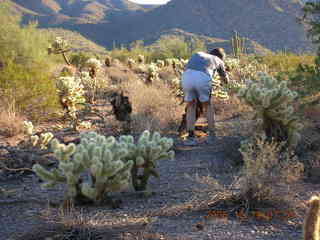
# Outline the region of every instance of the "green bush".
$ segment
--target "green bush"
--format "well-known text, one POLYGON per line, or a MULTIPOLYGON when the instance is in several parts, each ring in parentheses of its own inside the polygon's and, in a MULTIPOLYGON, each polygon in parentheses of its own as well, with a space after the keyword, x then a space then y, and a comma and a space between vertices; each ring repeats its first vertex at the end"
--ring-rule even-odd
POLYGON ((270 73, 272 73, 272 75, 280 73, 285 73, 293 72, 297 69, 299 65, 303 64, 307 64, 310 65, 314 64, 315 57, 314 56, 306 55, 299 55, 288 53, 278 53, 276 54, 261 56, 257 57, 259 63, 266 64, 268 68, 270 73))
POLYGON ((75 66, 79 68, 85 67, 84 66, 85 64, 92 56, 89 54, 81 52, 77 53, 75 53, 70 56, 70 63, 75 66))
POLYGON ((206 47, 203 41, 196 39, 186 41, 182 38, 175 36, 163 36, 155 43, 149 46, 144 46, 143 41, 137 41, 132 43, 129 48, 123 47, 119 48, 115 48, 108 54, 113 58, 119 59, 120 61, 125 62, 129 59, 138 60, 138 55, 144 55, 146 63, 155 62, 160 59, 160 60, 164 60, 170 58, 188 58, 195 52, 200 51, 206 51, 206 47))
POLYGON ((46 34, 40 33, 35 23, 31 23, 25 26, 20 26, 18 17, 8 15, 5 8, 1 5, 0 10, 0 21, 7 23, 0 25, 0 60, 3 66, 1 69, 0 80, 1 97, 11 99, 15 104, 17 109, 27 114, 32 118, 39 118, 43 113, 47 113, 58 106, 57 102, 55 85, 50 75, 51 67, 51 63, 48 59, 46 50, 49 44, 49 38, 46 34))

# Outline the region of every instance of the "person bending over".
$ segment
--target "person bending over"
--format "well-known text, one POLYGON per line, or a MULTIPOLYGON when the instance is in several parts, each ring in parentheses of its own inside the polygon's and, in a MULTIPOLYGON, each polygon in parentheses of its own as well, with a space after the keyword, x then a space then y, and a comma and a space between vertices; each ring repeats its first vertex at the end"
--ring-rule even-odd
POLYGON ((184 100, 187 104, 187 110, 186 115, 188 136, 184 143, 186 145, 196 145, 197 143, 194 133, 196 117, 196 105, 198 100, 202 104, 203 112, 207 119, 209 134, 206 140, 207 144, 212 144, 215 139, 215 129, 214 110, 211 101, 212 83, 212 79, 216 72, 216 70, 226 84, 229 80, 224 61, 225 57, 224 49, 220 48, 215 48, 208 53, 202 52, 198 52, 192 55, 185 67, 185 70, 182 75, 182 86, 184 94, 184 100))

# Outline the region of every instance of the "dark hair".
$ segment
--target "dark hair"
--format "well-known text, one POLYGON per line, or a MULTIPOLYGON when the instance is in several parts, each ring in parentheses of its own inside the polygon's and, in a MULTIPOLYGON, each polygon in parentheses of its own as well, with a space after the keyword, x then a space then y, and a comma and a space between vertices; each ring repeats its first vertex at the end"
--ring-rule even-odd
POLYGON ((222 48, 216 48, 212 50, 208 53, 210 54, 218 57, 222 60, 224 60, 226 54, 225 53, 224 49, 222 48))

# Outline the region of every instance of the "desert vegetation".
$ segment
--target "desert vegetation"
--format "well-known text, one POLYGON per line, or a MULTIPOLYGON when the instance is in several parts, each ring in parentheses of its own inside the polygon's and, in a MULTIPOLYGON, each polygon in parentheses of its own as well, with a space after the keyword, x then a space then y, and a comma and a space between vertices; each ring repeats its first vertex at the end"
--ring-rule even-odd
MULTIPOLYGON (((109 239, 114 239, 124 232, 121 239, 183 239, 183 224, 192 224, 191 237, 185 239, 206 239, 201 233, 211 226, 209 220, 216 221, 220 218, 234 222, 246 223, 245 227, 258 225, 262 220, 265 224, 282 219, 281 226, 294 225, 294 230, 285 239, 318 239, 319 223, 319 196, 314 196, 307 202, 312 195, 318 195, 318 185, 320 178, 319 146, 320 141, 319 122, 319 56, 299 55, 284 52, 260 56, 245 53, 245 41, 237 34, 232 39, 233 52, 228 55, 226 61, 231 81, 224 85, 216 74, 212 93, 216 117, 217 142, 213 147, 201 143, 198 148, 187 149, 180 143, 186 134, 179 129, 184 111, 183 98, 180 81, 184 67, 193 52, 207 50, 203 42, 197 41, 188 43, 177 37, 164 37, 152 46, 146 46, 140 41, 132 43, 129 48, 116 48, 105 53, 74 52, 71 42, 38 29, 35 23, 23 26, 19 24, 19 19, 6 14, 6 9, 1 7, 0 21, 8 24, 0 26, 0 31, 6 33, 0 37, 0 160, 0 218, 6 219, 13 218, 15 222, 6 232, 5 239, 109 239), (37 233, 30 227, 23 231, 18 229, 19 215, 27 205, 33 210, 44 225, 37 228, 37 233), (175 219, 175 231, 169 230, 171 222, 157 228, 160 221, 170 221, 175 217, 182 218, 181 223, 175 219), (20 189, 19 179, 31 179, 30 186, 20 189), (188 220, 188 216, 205 219, 209 221, 188 220), (207 175, 201 172, 206 167, 207 175), (287 209, 291 214, 282 214, 287 209), (271 211, 281 211, 277 215, 271 211)), ((206 136, 205 125, 198 123, 196 135, 200 141, 206 136)), ((270 235, 268 239, 277 239, 270 235)), ((317 34, 316 29, 310 33, 317 34)))

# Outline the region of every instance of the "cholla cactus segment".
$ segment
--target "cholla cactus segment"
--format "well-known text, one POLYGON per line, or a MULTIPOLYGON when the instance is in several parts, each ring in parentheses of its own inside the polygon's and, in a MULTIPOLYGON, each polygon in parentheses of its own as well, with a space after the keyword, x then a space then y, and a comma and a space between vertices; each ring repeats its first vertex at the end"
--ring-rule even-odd
POLYGON ((54 135, 50 132, 46 132, 48 133, 44 133, 40 134, 40 137, 36 135, 30 137, 31 142, 32 146, 37 147, 39 147, 41 149, 47 149, 47 147, 52 139, 54 138, 54 135))
POLYGON ((132 69, 135 65, 136 63, 134 59, 130 58, 128 58, 127 61, 127 63, 130 69, 131 68, 132 69))
POLYGON ((33 170, 42 180, 46 182, 42 187, 52 187, 59 183, 67 183, 69 188, 68 189, 68 197, 75 197, 78 193, 75 191, 78 180, 79 181, 81 170, 79 168, 82 166, 75 166, 71 160, 71 155, 75 152, 76 148, 74 144, 64 145, 65 144, 60 144, 58 140, 54 139, 51 144, 55 156, 59 162, 59 167, 51 171, 47 170, 38 164, 33 165, 33 170))
POLYGON ((170 159, 174 159, 174 151, 170 150, 173 144, 173 140, 169 138, 161 137, 159 133, 155 131, 152 135, 149 131, 144 131, 139 138, 138 142, 135 144, 132 136, 120 136, 120 144, 123 144, 127 146, 128 153, 125 159, 134 160, 134 165, 131 172, 132 178, 133 187, 138 191, 146 189, 148 181, 150 176, 158 177, 159 175, 156 170, 156 165, 158 160, 170 158, 170 159), (143 169, 142 173, 139 173, 139 169, 143 169))
POLYGON ((158 80, 159 76, 159 69, 155 63, 150 63, 152 64, 148 65, 148 81, 151 82, 158 80))
POLYGON ((286 82, 279 82, 267 74, 262 72, 258 74, 259 81, 249 82, 247 86, 239 90, 238 95, 249 105, 256 111, 257 118, 260 119, 263 124, 262 128, 269 139, 275 138, 278 141, 282 141, 287 140, 292 147, 296 146, 300 138, 298 131, 303 127, 294 115, 294 111, 292 106, 293 100, 297 97, 297 93, 288 89, 286 82))
POLYGON ((60 37, 56 37, 54 42, 50 45, 48 50, 50 54, 51 53, 55 53, 56 54, 66 50, 69 48, 69 45, 67 41, 60 37))
POLYGON ((24 121, 23 124, 25 132, 29 135, 33 135, 34 133, 34 127, 31 121, 24 121))
POLYGON ((47 147, 54 136, 51 132, 43 133, 40 134, 40 138, 38 135, 34 135, 34 127, 31 121, 24 121, 24 127, 27 134, 29 135, 30 139, 29 138, 31 147, 36 147, 42 149, 47 149, 47 147))
POLYGON ((37 165, 34 167, 34 171, 38 174, 40 178, 47 182, 45 186, 52 186, 60 182, 68 184, 68 197, 76 200, 83 199, 96 202, 101 201, 106 193, 113 191, 118 191, 128 186, 131 176, 130 172, 133 165, 133 161, 127 160, 126 162, 122 161, 128 152, 126 146, 116 141, 114 137, 105 137, 93 132, 81 134, 81 140, 78 146, 71 144, 67 145, 61 144, 56 140, 52 141, 52 146, 55 156, 59 162, 58 168, 50 172, 37 165), (89 174, 89 179, 82 179, 83 173, 89 174))
POLYGON ((65 109, 66 109, 69 115, 73 118, 75 118, 76 112, 79 108, 79 104, 81 104, 85 103, 84 93, 84 88, 81 82, 81 78, 71 77, 60 77, 59 79, 58 77, 56 84, 58 92, 60 99, 60 101, 65 109))
POLYGON ((142 55, 138 55, 138 63, 140 64, 144 64, 145 62, 145 57, 142 55))
POLYGON ((156 64, 158 68, 162 68, 165 67, 165 62, 163 60, 159 60, 159 58, 156 62, 156 64))
POLYGON ((97 59, 95 58, 90 58, 85 64, 85 66, 89 68, 100 69, 102 66, 101 62, 97 59))
POLYGON ((106 56, 105 61, 105 63, 106 67, 110 67, 112 62, 112 58, 110 56, 106 56))

